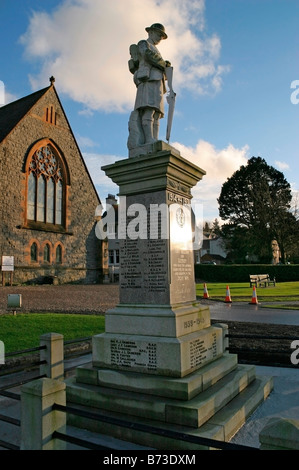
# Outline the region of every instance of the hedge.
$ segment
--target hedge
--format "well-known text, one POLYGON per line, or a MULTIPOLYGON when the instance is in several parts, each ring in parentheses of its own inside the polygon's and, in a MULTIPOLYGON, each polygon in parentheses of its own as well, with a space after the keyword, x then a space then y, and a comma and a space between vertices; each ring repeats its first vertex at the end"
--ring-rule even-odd
POLYGON ((195 267, 195 277, 197 281, 216 282, 249 282, 249 275, 260 274, 268 274, 272 280, 275 276, 276 282, 284 282, 299 281, 299 265, 271 265, 267 264, 261 265, 215 265, 197 264, 195 267))

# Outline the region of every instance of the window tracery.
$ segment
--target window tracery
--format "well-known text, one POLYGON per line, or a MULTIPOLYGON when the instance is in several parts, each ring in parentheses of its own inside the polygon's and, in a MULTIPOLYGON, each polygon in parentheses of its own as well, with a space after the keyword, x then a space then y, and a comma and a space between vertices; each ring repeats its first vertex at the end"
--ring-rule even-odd
POLYGON ((60 159, 50 144, 42 146, 35 151, 31 157, 28 168, 27 216, 27 220, 32 221, 58 225, 63 225, 63 196, 64 180, 63 171, 60 159))

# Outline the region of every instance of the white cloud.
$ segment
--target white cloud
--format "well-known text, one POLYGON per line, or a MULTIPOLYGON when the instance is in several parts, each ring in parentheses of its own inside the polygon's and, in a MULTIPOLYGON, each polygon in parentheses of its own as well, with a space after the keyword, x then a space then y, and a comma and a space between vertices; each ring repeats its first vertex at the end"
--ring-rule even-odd
POLYGON ((128 67, 129 45, 147 37, 145 27, 157 22, 164 23, 169 39, 160 43, 159 48, 164 58, 171 61, 175 69, 174 83, 176 91, 185 88, 197 94, 218 92, 221 87, 223 74, 228 71, 228 67, 218 64, 221 48, 220 38, 215 34, 209 36, 205 28, 205 0, 191 0, 183 2, 179 0, 116 0, 112 1, 102 0, 63 0, 55 10, 49 13, 39 11, 32 14, 28 28, 21 41, 25 49, 25 55, 28 59, 37 61, 40 66, 40 74, 30 76, 33 89, 44 85, 53 74, 60 91, 66 93, 73 99, 84 104, 88 109, 122 112, 132 109, 135 97, 135 87, 128 67))
POLYGON ((288 170, 290 168, 288 163, 284 162, 282 162, 277 160, 276 159, 275 164, 279 169, 279 170, 283 171, 281 170, 288 170))
POLYGON ((116 195, 119 190, 117 185, 112 182, 110 178, 107 177, 105 173, 101 168, 103 166, 115 163, 115 161, 119 160, 123 158, 118 156, 84 152, 83 157, 89 172, 92 180, 95 186, 102 203, 104 203, 108 193, 116 195))
POLYGON ((92 117, 94 113, 90 108, 86 108, 81 110, 78 112, 79 115, 87 117, 92 117))
POLYGON ((191 147, 187 147, 179 143, 171 144, 181 152, 181 156, 192 162, 205 171, 206 175, 201 180, 192 191, 193 199, 192 204, 203 204, 203 219, 210 221, 219 218, 217 197, 219 197, 223 183, 236 171, 243 165, 247 164, 248 158, 247 154, 249 149, 247 145, 239 149, 230 144, 225 149, 216 149, 214 145, 206 141, 200 140, 195 148, 191 147))
POLYGON ((4 82, 0 80, 0 107, 1 107, 19 99, 19 97, 14 94, 10 93, 5 86, 4 82))
POLYGON ((91 138, 84 136, 79 135, 78 137, 77 135, 77 140, 78 144, 81 149, 84 148, 90 148, 97 147, 99 144, 93 141, 91 138))
MULTIPOLYGON (((248 146, 239 149, 230 144, 224 149, 216 149, 211 143, 200 140, 195 148, 185 146, 179 143, 173 143, 172 145, 181 152, 181 156, 195 164, 204 170, 206 174, 203 178, 192 191, 193 198, 192 205, 198 208, 202 205, 203 219, 210 221, 219 218, 217 198, 219 197, 223 183, 242 165, 246 165, 248 159, 247 154, 248 150, 248 146)), ((113 183, 105 174, 101 167, 112 163, 123 158, 123 157, 111 155, 103 155, 92 153, 83 153, 84 159, 102 202, 103 204, 109 192, 117 196, 118 190, 118 186, 113 183)))

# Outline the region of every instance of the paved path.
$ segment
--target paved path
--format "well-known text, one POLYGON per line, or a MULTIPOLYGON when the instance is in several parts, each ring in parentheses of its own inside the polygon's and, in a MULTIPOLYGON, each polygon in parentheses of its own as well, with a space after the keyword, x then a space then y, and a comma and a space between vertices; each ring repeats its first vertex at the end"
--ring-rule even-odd
MULTIPOLYGON (((7 295, 13 293, 22 294, 22 307, 19 312, 50 312, 83 313, 103 314, 109 309, 114 307, 119 301, 119 287, 117 284, 111 285, 67 285, 55 286, 51 285, 33 286, 12 286, 0 287, 0 313, 7 313, 7 295)), ((209 304, 212 319, 232 321, 241 321, 282 324, 295 325, 299 325, 299 301, 297 302, 298 310, 292 310, 263 308, 263 305, 270 305, 270 302, 264 302, 257 305, 252 305, 248 303, 234 302, 230 304, 223 302, 202 299, 198 299, 204 304, 209 304)))
POLYGON ((72 313, 82 313, 103 314, 109 309, 114 307, 119 302, 119 286, 115 284, 104 285, 100 284, 88 285, 67 284, 56 286, 51 285, 29 286, 11 286, 0 287, 0 313, 7 313, 7 298, 9 294, 22 294, 22 308, 17 312, 49 312, 72 313))
POLYGON ((202 303, 210 306, 211 319, 215 320, 232 321, 238 321, 276 324, 289 325, 299 325, 299 304, 298 306, 298 310, 292 310, 271 308, 269 303, 254 305, 238 302, 230 304, 227 304, 223 302, 208 301, 204 300, 202 303), (267 305, 270 306, 266 308, 262 305, 267 305))

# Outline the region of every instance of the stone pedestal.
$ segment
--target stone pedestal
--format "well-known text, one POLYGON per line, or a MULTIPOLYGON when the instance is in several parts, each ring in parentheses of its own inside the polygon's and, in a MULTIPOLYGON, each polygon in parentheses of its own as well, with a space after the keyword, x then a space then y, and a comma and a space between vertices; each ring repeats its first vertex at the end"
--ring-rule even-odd
POLYGON ((56 333, 48 333, 40 336, 40 344, 41 348, 46 347, 40 351, 40 361, 45 363, 40 365, 40 375, 43 376, 44 375, 49 378, 54 379, 63 380, 64 374, 64 339, 63 335, 56 333))
MULTIPOLYGON (((271 390, 271 381, 267 379, 256 382, 254 366, 238 366, 237 356, 226 353, 226 325, 211 325, 209 309, 196 300, 194 272, 193 231, 191 204, 191 189, 204 177, 205 172, 181 156, 177 150, 160 140, 151 148, 152 152, 129 158, 104 167, 104 171, 119 187, 120 201, 118 223, 118 235, 120 247, 120 304, 106 313, 105 333, 93 336, 93 358, 91 366, 78 368, 76 379, 67 383, 67 397, 69 401, 96 407, 111 413, 117 411, 126 415, 130 420, 142 419, 160 426, 186 426, 186 432, 204 432, 201 426, 206 425, 207 437, 217 437, 219 433, 218 423, 211 426, 206 424, 251 385, 251 405, 247 403, 250 396, 249 390, 224 418, 230 431, 222 438, 226 440, 246 417, 271 390)), ((136 443, 143 443, 139 434, 133 438, 124 432, 122 439, 134 439, 136 443)), ((165 442, 160 438, 152 444, 157 448, 164 448, 165 442)), ((111 430, 112 436, 121 431, 111 430)))
POLYGON ((222 335, 221 329, 210 326, 209 312, 196 301, 195 285, 191 201, 191 189, 203 176, 205 172, 182 157, 177 150, 161 141, 153 147, 154 152, 120 161, 102 168, 106 173, 120 188, 119 226, 118 230, 120 249, 120 304, 106 314, 106 332, 93 338, 93 362, 95 366, 168 376, 182 377, 223 354, 222 335))
POLYGON ((56 430, 65 434, 66 426, 66 413, 52 409, 54 403, 65 406, 66 403, 65 384, 58 380, 54 380, 49 378, 41 378, 28 383, 22 386, 21 405, 21 450, 66 450, 66 442, 53 438, 53 434, 56 430))

